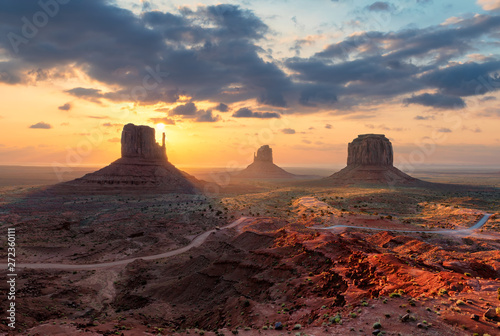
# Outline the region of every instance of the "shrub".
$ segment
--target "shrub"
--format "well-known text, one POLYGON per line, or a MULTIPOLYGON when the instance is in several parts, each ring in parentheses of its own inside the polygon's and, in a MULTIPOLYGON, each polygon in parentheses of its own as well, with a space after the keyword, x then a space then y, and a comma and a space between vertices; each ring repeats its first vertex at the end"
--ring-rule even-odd
POLYGON ((375 322, 373 325, 373 329, 381 329, 382 327, 381 323, 379 322, 375 322))

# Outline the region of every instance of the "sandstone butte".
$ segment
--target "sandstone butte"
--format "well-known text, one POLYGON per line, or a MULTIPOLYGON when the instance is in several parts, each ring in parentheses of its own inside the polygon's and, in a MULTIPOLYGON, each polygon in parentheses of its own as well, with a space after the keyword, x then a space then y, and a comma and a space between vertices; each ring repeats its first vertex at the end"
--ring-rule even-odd
POLYGON ((235 174, 236 177, 241 178, 268 179, 288 179, 297 177, 297 176, 288 172, 276 165, 273 161, 273 155, 272 148, 269 147, 269 145, 264 145, 259 148, 256 154, 254 152, 254 159, 253 163, 243 170, 235 174))
POLYGON ((155 129, 148 126, 137 126, 133 124, 126 124, 123 129, 121 137, 121 158, 113 162, 109 165, 97 171, 74 180, 56 185, 50 190, 59 193, 108 194, 149 194, 168 193, 191 194, 199 193, 203 183, 187 173, 181 171, 168 161, 165 143, 165 133, 161 145, 155 141, 155 129))
POLYGON ((425 183, 406 174, 393 166, 393 148, 391 142, 383 134, 365 134, 359 136, 348 144, 348 151, 347 166, 338 172, 320 181, 324 185, 371 184, 385 184, 389 186, 406 185, 420 185, 425 183))

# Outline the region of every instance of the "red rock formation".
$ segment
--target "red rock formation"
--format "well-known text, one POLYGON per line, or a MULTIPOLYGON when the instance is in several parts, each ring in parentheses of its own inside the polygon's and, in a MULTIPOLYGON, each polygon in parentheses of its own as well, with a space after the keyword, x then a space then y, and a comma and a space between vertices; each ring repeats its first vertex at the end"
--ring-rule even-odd
POLYGON ((290 173, 279 167, 273 163, 273 157, 272 150, 269 145, 265 145, 259 148, 256 155, 254 153, 254 162, 245 169, 235 174, 236 177, 241 178, 268 179, 273 179, 294 178, 298 176, 290 173))
POLYGON ((131 124, 126 124, 123 129, 121 142, 122 146, 121 151, 122 157, 109 165, 95 172, 78 179, 57 185, 53 190, 58 193, 108 194, 137 193, 148 193, 152 194, 165 193, 176 193, 187 194, 198 193, 203 183, 195 178, 179 170, 167 160, 165 144, 165 134, 163 134, 163 142, 161 146, 155 142, 155 130, 147 126, 138 126, 131 124))
POLYGON ((376 166, 393 166, 393 151, 391 142, 384 135, 372 134, 366 134, 364 135, 360 135, 348 145, 348 157, 347 166, 354 166, 365 165, 376 166))
POLYGON ((155 129, 147 126, 136 126, 133 124, 128 124, 123 127, 121 142, 121 148, 122 158, 138 158, 154 160, 167 160, 165 144, 165 133, 163 133, 163 142, 162 146, 156 143, 155 136, 155 129))
POLYGON ((272 150, 269 146, 270 145, 264 145, 259 148, 256 155, 254 153, 254 162, 260 161, 258 162, 268 162, 273 163, 273 159, 272 150))
POLYGON ((399 185, 415 185, 424 183, 424 182, 409 176, 393 166, 393 150, 391 142, 383 135, 371 134, 360 135, 348 145, 348 153, 347 166, 340 171, 322 180, 322 184, 331 185, 358 184, 386 184, 390 186, 399 185))

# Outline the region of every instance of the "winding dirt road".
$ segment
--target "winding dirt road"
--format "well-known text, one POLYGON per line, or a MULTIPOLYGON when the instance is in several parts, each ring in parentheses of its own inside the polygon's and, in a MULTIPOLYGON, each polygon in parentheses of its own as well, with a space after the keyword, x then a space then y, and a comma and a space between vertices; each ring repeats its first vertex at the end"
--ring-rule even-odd
MULTIPOLYGON (((88 264, 70 264, 46 263, 16 264, 16 268, 47 269, 70 270, 89 270, 125 265, 137 260, 152 260, 166 258, 182 254, 194 247, 198 247, 203 244, 210 235, 216 231, 215 229, 203 233, 193 239, 189 245, 178 249, 159 254, 141 257, 138 257, 111 262, 88 264)), ((327 227, 311 227, 311 229, 324 230, 329 230, 339 228, 351 228, 367 230, 382 231, 388 231, 412 233, 427 233, 450 234, 469 234, 481 228, 488 220, 492 214, 485 214, 475 225, 467 229, 457 230, 404 230, 385 228, 374 228, 342 225, 338 225, 327 227)), ((242 217, 226 226, 221 228, 220 230, 230 229, 235 227, 254 217, 242 217)), ((7 268, 7 264, 0 264, 0 270, 4 272, 7 268)))
POLYGON ((380 231, 407 232, 405 233, 428 233, 451 234, 469 234, 481 228, 488 220, 493 214, 485 214, 475 225, 471 227, 466 229, 454 230, 446 229, 448 230, 406 230, 386 228, 375 228, 354 226, 342 225, 338 225, 326 227, 310 227, 313 229, 322 230, 326 230, 338 228, 350 228, 380 231))
MULTIPOLYGON (((178 249, 159 254, 141 257, 137 257, 128 259, 111 262, 88 264, 69 264, 47 263, 20 264, 16 264, 16 268, 47 269, 70 270, 86 270, 90 269, 92 270, 102 268, 106 268, 128 264, 136 260, 153 260, 175 256, 186 252, 192 248, 202 245, 211 234, 218 230, 214 229, 203 233, 193 239, 189 245, 178 249)), ((241 224, 249 219, 254 219, 251 217, 242 217, 228 225, 221 228, 220 230, 223 230, 233 228, 241 224)), ((7 264, 0 264, 0 270, 7 270, 7 264)))

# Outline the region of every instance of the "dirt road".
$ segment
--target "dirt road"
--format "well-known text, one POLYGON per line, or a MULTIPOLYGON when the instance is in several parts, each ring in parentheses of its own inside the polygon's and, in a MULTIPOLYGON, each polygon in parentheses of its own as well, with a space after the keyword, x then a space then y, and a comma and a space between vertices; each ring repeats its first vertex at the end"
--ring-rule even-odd
MULTIPOLYGON (((178 249, 159 254, 142 257, 139 257, 111 262, 88 264, 68 264, 48 263, 20 264, 16 264, 16 268, 47 269, 72 270, 92 270, 102 268, 107 268, 116 266, 125 265, 139 259, 146 260, 152 260, 171 257, 184 253, 194 247, 197 247, 203 244, 210 235, 216 231, 215 229, 203 233, 193 239, 189 245, 178 249)), ((221 228, 220 230, 223 230, 233 228, 241 224, 252 217, 242 217, 228 225, 221 228)), ((7 270, 7 264, 0 264, 0 270, 7 270)))

